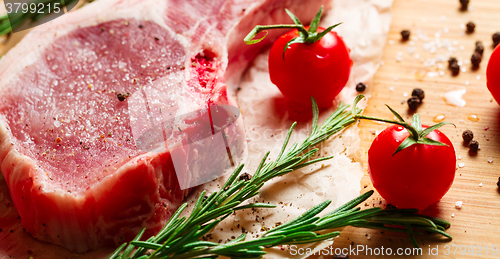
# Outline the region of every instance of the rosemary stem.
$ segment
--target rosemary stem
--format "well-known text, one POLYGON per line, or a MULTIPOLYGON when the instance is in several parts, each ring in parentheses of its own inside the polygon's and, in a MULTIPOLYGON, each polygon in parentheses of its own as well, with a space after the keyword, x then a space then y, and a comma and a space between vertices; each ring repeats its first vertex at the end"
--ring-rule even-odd
POLYGON ((355 106, 363 96, 359 96, 355 100, 352 111, 346 111, 348 105, 341 104, 338 108, 321 126, 317 125, 319 113, 313 99, 313 122, 310 135, 301 144, 295 143, 286 149, 295 123, 291 127, 278 157, 274 161, 266 162, 270 152, 265 154, 252 178, 248 181, 236 180, 244 165, 237 168, 229 178, 222 189, 211 194, 207 199, 203 198, 205 191, 200 195, 194 206, 190 216, 178 218, 180 214, 186 205, 181 206, 156 238, 151 238, 144 242, 132 242, 123 253, 124 246, 113 255, 128 254, 132 251, 134 245, 138 245, 131 258, 149 259, 154 258, 182 259, 187 258, 215 258, 221 256, 233 258, 260 258, 267 253, 262 249, 283 245, 313 243, 333 238, 341 232, 333 231, 346 226, 370 228, 407 232, 413 244, 418 246, 413 235, 425 232, 437 234, 450 238, 443 230, 450 225, 446 221, 418 215, 412 210, 384 210, 377 208, 361 210, 358 206, 375 192, 369 191, 321 217, 317 215, 330 205, 331 201, 327 200, 315 206, 300 216, 284 224, 267 231, 257 239, 245 241, 246 235, 241 236, 225 244, 218 244, 200 240, 201 237, 214 230, 218 224, 224 220, 237 210, 260 207, 265 208, 271 208, 275 206, 267 204, 252 203, 245 205, 241 204, 258 194, 264 183, 274 178, 284 175, 302 167, 332 158, 327 156, 306 161, 314 156, 317 151, 314 146, 328 139, 329 137, 355 122, 359 118, 370 118, 359 114, 362 110, 355 106), (151 254, 146 256, 147 247, 157 249, 151 254))

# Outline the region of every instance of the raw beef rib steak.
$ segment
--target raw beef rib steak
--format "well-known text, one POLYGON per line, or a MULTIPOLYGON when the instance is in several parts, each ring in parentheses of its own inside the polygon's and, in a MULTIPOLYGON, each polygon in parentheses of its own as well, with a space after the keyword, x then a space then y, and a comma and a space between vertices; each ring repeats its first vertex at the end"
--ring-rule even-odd
MULTIPOLYGON (((230 87, 225 85, 237 83, 242 72, 264 44, 249 47, 244 45, 243 38, 256 24, 289 23, 290 19, 284 12, 285 7, 297 14, 302 21, 310 21, 322 3, 328 7, 330 1, 276 0, 142 0, 100 0, 34 29, 0 61, 0 169, 7 183, 15 207, 18 211, 25 231, 37 239, 57 244, 77 252, 84 252, 108 245, 114 245, 132 237, 142 228, 147 228, 147 235, 155 234, 182 201, 186 191, 179 185, 172 157, 186 163, 212 159, 203 156, 207 151, 204 145, 186 145, 190 134, 197 134, 196 121, 187 119, 176 125, 177 129, 167 130, 162 123, 170 118, 178 118, 183 114, 201 111, 198 117, 206 116, 210 105, 235 105, 230 87), (147 119, 151 125, 163 125, 163 136, 174 148, 138 149, 136 132, 144 133, 140 126, 147 119)), ((231 155, 236 156, 243 149, 241 124, 236 123, 226 132, 230 137, 231 155)), ((269 33, 267 42, 277 37, 283 30, 269 33)), ((216 172, 218 160, 212 160, 216 172)))

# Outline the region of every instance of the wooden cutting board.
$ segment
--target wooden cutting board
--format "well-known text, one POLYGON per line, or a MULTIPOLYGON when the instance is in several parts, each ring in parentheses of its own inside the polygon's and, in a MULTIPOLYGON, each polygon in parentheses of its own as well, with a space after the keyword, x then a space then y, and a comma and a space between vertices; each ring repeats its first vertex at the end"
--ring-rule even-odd
MULTIPOLYGON (((421 88, 426 92, 423 104, 417 110, 424 124, 434 124, 433 119, 438 115, 444 115, 446 121, 453 122, 457 127, 445 126, 440 129, 452 140, 458 159, 455 180, 451 188, 441 201, 427 209, 424 214, 438 216, 449 221, 452 227, 446 232, 453 236, 453 241, 449 242, 442 238, 427 235, 416 237, 424 256, 419 258, 429 258, 429 245, 443 257, 457 258, 468 257, 500 257, 500 251, 494 256, 492 247, 500 248, 500 190, 496 184, 500 175, 500 107, 493 99, 486 87, 486 69, 489 58, 493 50, 491 35, 500 30, 500 0, 470 0, 470 10, 465 12, 459 10, 459 0, 395 0, 393 6, 393 19, 383 55, 383 62, 375 76, 373 84, 368 86, 372 88, 372 96, 365 111, 366 115, 392 119, 392 115, 385 105, 389 105, 410 121, 412 115, 408 110, 407 100, 413 88, 421 88), (437 65, 427 67, 425 63, 429 58, 429 63, 440 55, 446 56, 449 51, 439 47, 434 54, 424 49, 424 44, 436 40, 436 36, 443 44, 448 39, 457 50, 452 56, 469 60, 468 64, 463 65, 467 70, 454 77, 447 68, 447 62, 440 62, 444 69, 439 69, 437 65), (466 106, 461 108, 448 105, 441 95, 451 89, 467 89, 463 98, 466 102, 466 106), (477 155, 470 155, 467 147, 463 145, 462 133, 466 128, 474 131, 474 137, 480 144, 480 149, 477 155), (477 71, 471 71, 470 58, 479 39, 485 46, 482 63, 477 71), (469 35, 464 33, 463 25, 472 20, 476 25, 475 33, 469 35), (401 42, 400 32, 405 29, 411 30, 412 42, 401 42), (421 39, 415 40, 419 30, 428 36, 428 42, 421 39), (463 201, 463 207, 459 209, 455 208, 456 201, 463 201), (479 121, 475 122, 468 119, 472 115, 479 116, 479 121), (439 76, 439 70, 444 71, 445 75, 439 76), (401 62, 396 60, 399 54, 402 58, 401 62), (429 72, 429 76, 421 77, 429 72)), ((334 247, 348 248, 354 241, 354 247, 358 245, 367 246, 372 249, 390 247, 395 254, 398 248, 408 248, 412 246, 405 234, 383 233, 373 230, 358 229, 347 227, 334 242, 334 247)), ((375 137, 371 132, 381 132, 388 125, 362 121, 361 128, 362 150, 367 151, 375 137)), ((367 171, 367 157, 365 152, 363 161, 366 173, 361 182, 362 192, 373 189, 367 171)), ((377 193, 365 206, 386 206, 384 202, 377 193)), ((364 251, 357 255, 349 258, 358 258, 367 257, 364 251)))
MULTIPOLYGON (((457 127, 445 126, 441 130, 450 137, 461 160, 457 160, 457 168, 455 181, 451 189, 441 201, 427 209, 424 213, 441 217, 449 221, 452 226, 447 232, 455 238, 450 243, 440 237, 428 236, 417 236, 417 241, 423 249, 424 258, 429 257, 429 245, 442 256, 454 258, 469 257, 480 257, 492 256, 494 245, 497 249, 497 256, 500 256, 500 223, 497 219, 500 214, 500 191, 496 184, 500 175, 500 107, 492 98, 486 87, 485 73, 487 62, 492 51, 491 35, 500 29, 500 0, 471 0, 471 10, 464 12, 459 11, 459 0, 394 0, 393 11, 393 20, 383 55, 383 62, 370 87, 372 95, 369 101, 365 114, 385 118, 393 118, 384 104, 388 104, 410 120, 411 116, 405 102, 414 87, 425 89, 426 96, 424 102, 417 110, 424 124, 432 124, 436 115, 444 115, 447 121, 455 123, 457 127), (417 30, 428 37, 428 42, 435 41, 437 36, 443 42, 448 39, 457 50, 453 55, 469 61, 474 49, 474 44, 478 39, 484 43, 485 49, 480 69, 476 71, 471 70, 470 64, 465 64, 466 71, 455 77, 446 69, 448 63, 440 62, 444 69, 439 69, 437 65, 427 66, 425 61, 431 62, 440 55, 446 56, 448 51, 439 47, 434 54, 424 49, 424 37, 404 43, 400 41, 400 32, 403 28, 412 31, 412 39, 418 35, 417 30), (447 105, 441 95, 450 89, 467 89, 464 99, 468 103, 462 108, 447 105), (461 134, 464 129, 472 130, 482 149, 475 155, 469 155, 467 147, 462 144, 461 134), (476 31, 469 35, 464 33, 465 29, 460 26, 472 20, 476 25, 476 31), (463 201, 463 207, 459 209, 455 208, 456 201, 463 201), (475 122, 468 119, 472 115, 478 116, 480 120, 475 122), (403 58, 399 63, 396 59, 398 54, 403 58), (475 255, 462 255, 464 251, 475 255), (444 76, 439 75, 440 70, 444 71, 444 76), (459 168, 458 163, 464 163, 463 167, 459 168)), ((394 254, 401 248, 410 248, 411 244, 405 234, 399 234, 347 227, 335 241, 333 248, 371 248, 373 253, 390 248, 394 254)), ((370 122, 361 122, 362 150, 367 151, 377 132, 383 130, 387 125, 370 122)), ((385 201, 376 194, 364 205, 368 207, 385 206, 385 201)), ((366 172, 361 182, 362 192, 374 189, 366 172)), ((349 258, 359 258, 366 257, 366 251, 356 252, 349 258)), ((0 44, 0 53, 4 54, 9 45, 0 44)), ((366 151, 362 162, 366 168, 366 151)), ((19 32, 15 37, 23 37, 19 32)))

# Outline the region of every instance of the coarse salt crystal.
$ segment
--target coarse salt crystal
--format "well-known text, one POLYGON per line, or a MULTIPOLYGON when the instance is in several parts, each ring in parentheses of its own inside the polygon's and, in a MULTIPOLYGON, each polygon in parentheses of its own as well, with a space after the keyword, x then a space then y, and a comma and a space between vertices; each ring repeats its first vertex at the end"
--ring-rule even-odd
POLYGON ((458 164, 459 168, 463 168, 465 165, 465 163, 460 163, 458 164))
POLYGON ((402 60, 402 56, 397 56, 396 59, 397 62, 401 62, 402 60))
POLYGON ((463 204, 463 201, 458 201, 455 203, 455 207, 458 208, 462 208, 463 204))
POLYGON ((434 59, 430 59, 430 58, 426 60, 424 64, 426 67, 434 66, 436 64, 436 60, 434 59))
POLYGON ((389 45, 393 45, 394 43, 394 41, 393 40, 389 40, 388 44, 389 42, 389 45))
POLYGON ((480 74, 479 76, 478 74, 476 77, 477 80, 480 80, 481 78, 480 74))
POLYGON ((455 214, 451 214, 451 217, 454 218, 455 216, 455 214))
POLYGON ((409 96, 407 95, 409 94, 405 92, 403 95, 405 97, 409 96))
POLYGON ((466 72, 466 67, 464 66, 462 66, 461 69, 462 72, 466 72))
POLYGON ((420 57, 420 55, 419 54, 415 54, 414 58, 415 56, 415 59, 419 59, 420 57))
POLYGON ((440 121, 444 120, 445 116, 443 115, 439 115, 435 117, 435 120, 440 121))
POLYGON ((465 84, 467 87, 469 85, 469 81, 466 81, 465 84))
POLYGON ((437 72, 429 72, 425 75, 427 75, 427 77, 436 77, 440 74, 437 72))
POLYGON ((372 238, 371 237, 368 233, 366 236, 366 237, 368 240, 372 238))
POLYGON ((457 160, 461 160, 461 156, 459 155, 457 155, 457 160))
POLYGON ((439 75, 442 76, 446 75, 445 74, 445 72, 443 71, 439 71, 439 75))
POLYGON ((394 91, 394 87, 392 85, 389 89, 391 92, 394 91))
POLYGON ((449 28, 447 27, 446 26, 443 30, 444 33, 448 33, 449 32, 449 28))
POLYGON ((459 48, 460 50, 464 50, 464 46, 462 44, 459 48))
POLYGON ((463 29, 461 30, 465 29, 466 25, 465 27, 465 24, 461 24, 459 25, 460 29, 463 29))
POLYGON ((488 158, 488 163, 493 163, 493 158, 491 157, 488 158))
POLYGON ((482 187, 484 185, 481 183, 479 183, 479 187, 482 187))

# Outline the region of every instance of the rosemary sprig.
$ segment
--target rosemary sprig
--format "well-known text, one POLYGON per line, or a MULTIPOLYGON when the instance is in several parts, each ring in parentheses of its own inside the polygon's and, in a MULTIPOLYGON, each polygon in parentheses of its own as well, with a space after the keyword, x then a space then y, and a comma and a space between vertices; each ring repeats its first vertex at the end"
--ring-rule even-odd
MULTIPOLYGON (((43 17, 49 14, 49 10, 53 11, 54 4, 58 2, 61 12, 64 12, 63 8, 72 4, 79 0, 35 0, 27 4, 29 6, 35 3, 34 7, 38 8, 39 4, 43 4, 43 10, 36 9, 36 12, 31 12, 29 9, 28 12, 23 12, 21 8, 18 8, 18 12, 14 12, 0 16, 0 36, 11 33, 14 29, 18 27, 26 21, 30 21, 35 22, 39 20, 43 17)), ((15 7, 11 9, 16 9, 15 7)))
POLYGON ((355 106, 364 97, 361 95, 356 98, 351 112, 345 110, 350 106, 341 104, 335 112, 319 127, 318 122, 318 109, 313 98, 313 122, 310 136, 300 144, 295 143, 287 150, 286 148, 296 123, 292 124, 281 150, 276 159, 266 163, 269 151, 263 158, 252 178, 248 181, 237 179, 243 168, 241 164, 230 176, 220 191, 212 193, 207 199, 205 190, 201 193, 189 216, 179 217, 188 204, 183 204, 174 214, 158 234, 145 241, 140 241, 143 231, 127 245, 120 246, 109 258, 176 258, 215 258, 222 256, 233 258, 259 258, 267 253, 262 249, 282 245, 313 243, 338 236, 341 232, 332 230, 349 225, 359 227, 408 232, 413 244, 417 246, 413 233, 427 232, 440 234, 452 238, 442 230, 449 228, 449 223, 443 220, 417 215, 415 210, 384 210, 377 208, 362 210, 357 206, 372 195, 373 191, 368 192, 321 217, 316 216, 327 208, 331 201, 322 202, 295 219, 268 231, 258 239, 246 240, 246 233, 225 244, 221 244, 200 240, 200 238, 210 232, 223 220, 235 211, 250 208, 271 208, 275 205, 256 203, 241 205, 241 203, 257 195, 265 182, 311 164, 331 158, 327 157, 309 160, 314 156, 318 149, 307 150, 341 130, 355 121, 354 117, 360 114, 361 110, 355 106))

